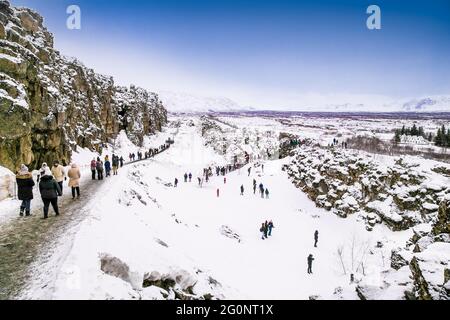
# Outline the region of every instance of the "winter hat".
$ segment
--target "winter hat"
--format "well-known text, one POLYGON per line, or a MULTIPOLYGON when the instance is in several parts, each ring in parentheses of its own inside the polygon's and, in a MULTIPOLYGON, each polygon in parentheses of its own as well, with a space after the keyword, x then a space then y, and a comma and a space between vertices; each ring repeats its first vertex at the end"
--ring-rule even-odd
POLYGON ((29 173, 29 171, 28 167, 26 167, 23 163, 20 167, 19 174, 24 175, 29 173))

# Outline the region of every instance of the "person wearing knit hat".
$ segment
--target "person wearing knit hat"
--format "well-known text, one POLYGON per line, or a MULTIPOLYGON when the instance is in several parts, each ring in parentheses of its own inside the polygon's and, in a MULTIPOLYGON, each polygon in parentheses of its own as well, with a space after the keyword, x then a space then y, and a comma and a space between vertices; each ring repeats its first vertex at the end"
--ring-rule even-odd
POLYGON ((50 204, 51 204, 55 212, 56 216, 59 216, 58 201, 58 196, 63 196, 59 185, 53 177, 50 168, 46 167, 44 170, 40 180, 39 187, 40 192, 44 205, 44 219, 48 219, 48 212, 50 204))
POLYGON ((31 201, 33 198, 33 187, 35 184, 32 175, 24 164, 22 164, 16 176, 16 178, 18 189, 18 199, 22 201, 20 209, 20 216, 26 215, 27 217, 31 215, 31 201))

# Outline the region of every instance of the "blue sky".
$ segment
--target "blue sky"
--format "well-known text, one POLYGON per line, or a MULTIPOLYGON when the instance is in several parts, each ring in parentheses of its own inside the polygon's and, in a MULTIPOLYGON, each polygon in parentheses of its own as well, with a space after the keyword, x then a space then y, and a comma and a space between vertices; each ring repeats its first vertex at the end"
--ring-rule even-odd
POLYGON ((295 108, 306 104, 323 103, 334 99, 336 103, 351 102, 388 97, 399 98, 450 93, 450 0, 417 1, 313 0, 309 1, 203 0, 118 1, 110 0, 11 0, 12 4, 34 8, 44 16, 47 27, 55 36, 55 46, 64 54, 76 57, 100 73, 113 75, 118 83, 139 85, 151 90, 170 90, 210 96, 226 96, 244 105, 277 108, 295 108), (71 4, 79 5, 82 11, 82 30, 66 29, 66 7, 71 4), (368 30, 366 26, 366 8, 374 3, 381 8, 382 30, 368 30))

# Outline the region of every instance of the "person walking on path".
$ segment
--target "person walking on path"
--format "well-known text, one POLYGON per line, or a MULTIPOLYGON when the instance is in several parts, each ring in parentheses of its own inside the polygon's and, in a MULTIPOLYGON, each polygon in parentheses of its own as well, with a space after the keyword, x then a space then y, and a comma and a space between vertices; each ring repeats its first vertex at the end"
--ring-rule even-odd
POLYGON ((240 190, 241 191, 240 195, 243 196, 244 194, 244 187, 245 186, 241 185, 240 190))
POLYGON ((224 184, 226 184, 227 180, 226 176, 225 178, 224 176, 224 184))
POLYGON ((192 173, 189 173, 189 182, 191 182, 192 178, 192 173))
POLYGON ((113 155, 112 161, 113 175, 117 175, 118 174, 119 160, 118 156, 113 155))
POLYGON ((260 229, 260 231, 262 235, 262 240, 265 240, 265 225, 263 222, 262 225, 260 229))
POLYGON ((91 162, 90 166, 92 175, 92 180, 95 180, 96 178, 95 179, 96 175, 96 162, 95 157, 91 162))
POLYGON ((312 274, 313 273, 312 270, 312 264, 314 260, 313 256, 314 255, 310 254, 307 259, 308 265, 308 274, 312 274))
POLYGON ((218 199, 220 196, 220 190, 218 187, 216 192, 218 199))
POLYGON ((265 188, 264 190, 264 185, 262 183, 259 185, 259 189, 261 197, 262 198, 264 198, 264 194, 265 188))
POLYGON ((316 230, 314 234, 314 241, 315 239, 314 247, 317 247, 319 232, 316 230))
POLYGON ((35 184, 32 175, 24 164, 22 164, 18 173, 16 176, 16 180, 18 188, 18 199, 22 201, 20 208, 20 216, 30 216, 31 208, 31 201, 33 198, 33 187, 35 184))
POLYGON ((268 236, 271 236, 272 230, 274 227, 274 225, 272 221, 271 220, 268 224, 268 236))
POLYGON ((61 190, 62 193, 63 191, 63 182, 66 178, 66 174, 63 166, 58 163, 60 162, 56 161, 55 160, 53 167, 52 166, 51 172, 54 178, 59 185, 61 190))
POLYGON ((269 191, 266 187, 265 192, 266 199, 269 199, 269 191))
POLYGON ((178 179, 176 178, 175 177, 174 183, 174 187, 177 187, 178 183, 178 179))
POLYGON ((96 168, 97 172, 98 180, 103 180, 103 163, 98 156, 96 163, 96 168))
POLYGON ((74 162, 71 166, 71 170, 70 168, 68 172, 69 180, 69 187, 71 187, 72 191, 72 198, 75 199, 75 195, 77 195, 77 198, 80 198, 80 186, 79 184, 81 176, 80 170, 77 165, 74 162))
POLYGON ((109 177, 110 175, 111 169, 111 165, 110 161, 106 158, 105 159, 105 165, 104 163, 105 169, 106 177, 109 177))
POLYGON ((50 204, 51 204, 55 212, 55 216, 59 216, 58 201, 58 196, 63 196, 58 183, 54 179, 49 168, 47 167, 44 172, 43 176, 41 177, 39 185, 39 189, 44 205, 44 219, 48 219, 48 212, 50 204))
POLYGON ((265 238, 268 238, 268 221, 266 220, 264 224, 264 232, 265 238))
POLYGON ((121 156, 119 160, 120 162, 120 167, 122 168, 124 164, 124 160, 122 156, 121 156))
POLYGON ((251 172, 251 167, 249 167, 248 170, 248 176, 250 176, 251 172))
POLYGON ((188 178, 188 174, 186 172, 184 175, 184 182, 186 183, 188 178))

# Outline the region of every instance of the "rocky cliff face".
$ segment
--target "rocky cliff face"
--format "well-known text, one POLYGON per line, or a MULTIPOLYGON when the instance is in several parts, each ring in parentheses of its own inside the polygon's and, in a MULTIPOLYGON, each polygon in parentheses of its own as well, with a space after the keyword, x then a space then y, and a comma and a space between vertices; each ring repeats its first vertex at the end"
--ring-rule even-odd
POLYGON ((128 88, 115 86, 114 80, 110 77, 97 74, 75 59, 66 58, 53 48, 53 37, 43 25, 43 18, 33 10, 11 7, 8 2, 0 0, 0 164, 14 171, 22 162, 36 169, 43 161, 52 162, 55 158, 65 162, 70 162, 71 153, 77 145, 99 151, 103 144, 113 139, 120 130, 125 130, 134 143, 141 144, 144 136, 160 130, 167 121, 167 113, 157 95, 140 88, 132 86, 128 88))

